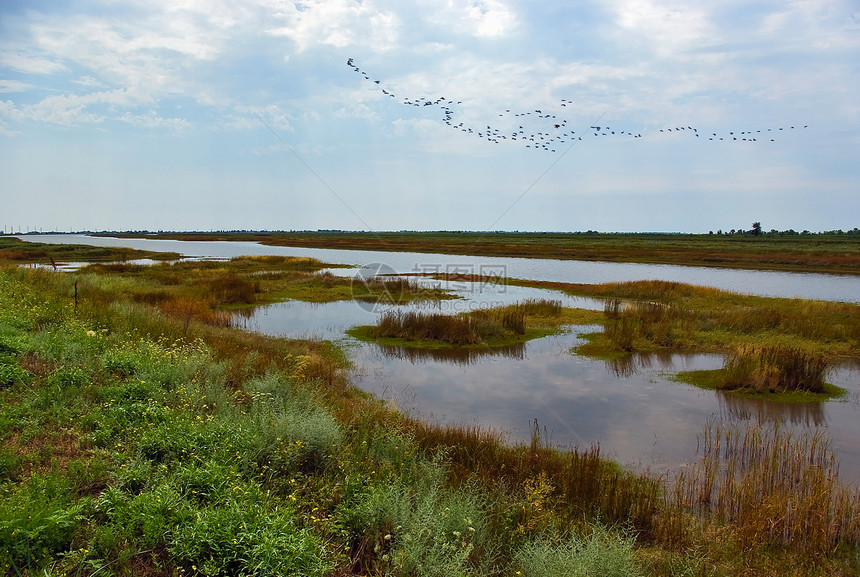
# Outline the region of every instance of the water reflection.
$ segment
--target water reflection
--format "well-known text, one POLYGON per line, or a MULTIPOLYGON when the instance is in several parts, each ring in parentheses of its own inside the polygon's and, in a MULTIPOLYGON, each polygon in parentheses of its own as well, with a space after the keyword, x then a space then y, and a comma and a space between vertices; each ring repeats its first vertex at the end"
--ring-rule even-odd
POLYGON ((244 255, 308 256, 330 263, 355 264, 375 262, 385 264, 398 272, 456 271, 480 273, 487 270, 502 271, 505 277, 588 284, 642 280, 664 280, 703 286, 710 286, 736 292, 766 296, 793 297, 860 303, 860 278, 854 275, 837 275, 645 264, 575 261, 533 258, 512 258, 401 252, 388 252, 267 246, 252 242, 220 241, 175 241, 159 239, 142 239, 95 237, 80 235, 47 235, 18 236, 21 240, 37 242, 136 248, 155 251, 176 252, 187 256, 227 258, 244 255))
MULTIPOLYGON (((805 430, 826 427, 834 449, 838 451, 843 479, 860 480, 860 418, 860 367, 851 364, 834 368, 827 380, 848 390, 848 396, 836 401, 798 405, 718 393, 671 380, 678 371, 711 370, 724 366, 722 354, 635 354, 611 361, 593 360, 570 353, 572 348, 582 343, 579 333, 601 330, 597 325, 570 327, 567 332, 508 347, 495 349, 423 349, 358 342, 347 338, 349 355, 356 367, 352 382, 358 387, 392 401, 413 416, 446 423, 476 423, 506 431, 511 442, 528 442, 535 418, 546 429, 551 442, 562 447, 599 445, 603 453, 625 465, 667 474, 696 457, 696 438, 709 420, 753 425, 780 421, 805 430)), ((282 336, 345 340, 344 331, 353 326, 376 324, 376 314, 350 301, 321 304, 289 302, 257 309, 246 321, 246 329, 282 336)), ((478 298, 445 301, 466 305, 478 298)))
POLYGON ((525 358, 526 343, 518 343, 506 346, 478 348, 452 347, 448 348, 422 348, 405 346, 385 345, 377 345, 381 353, 386 357, 399 360, 404 360, 414 364, 440 362, 463 366, 476 365, 482 358, 498 356, 520 361, 525 358))
MULTIPOLYGON (((354 384, 383 398, 395 394, 400 405, 425 418, 451 423, 478 422, 510 433, 509 440, 528 442, 535 418, 546 430, 550 441, 559 446, 601 446, 601 452, 625 465, 648 468, 659 473, 674 470, 696 457, 697 437, 706 423, 713 419, 754 424, 781 420, 804 430, 825 427, 840 460, 841 478, 860 482, 860 365, 839 366, 828 375, 828 381, 849 391, 844 399, 803 405, 784 404, 717 393, 672 381, 668 375, 679 371, 716 369, 724 365, 721 355, 634 355, 608 363, 570 354, 570 349, 580 343, 574 332, 535 340, 508 351, 494 353, 408 350, 356 342, 348 349, 357 369, 354 384)), ((860 300, 860 277, 645 265, 526 259, 486 259, 464 256, 299 249, 233 242, 222 243, 74 238, 60 234, 55 242, 78 242, 180 252, 187 255, 231 257, 247 254, 311 256, 333 263, 385 262, 400 272, 415 271, 417 265, 431 263, 479 268, 485 264, 500 264, 510 277, 589 283, 658 278, 748 293, 854 302, 860 300)), ((351 301, 318 305, 291 302, 257 309, 246 319, 245 328, 271 335, 341 339, 350 326, 375 324, 376 315, 351 301)), ((433 305, 445 312, 461 312, 531 297, 561 299, 564 306, 603 309, 602 301, 575 300, 560 293, 508 286, 485 291, 464 283, 459 289, 462 299, 433 305)), ((355 274, 354 270, 335 269, 336 274, 355 274)), ((596 327, 578 327, 586 332, 596 327)))
MULTIPOLYGON (((674 381, 671 376, 680 371, 719 369, 724 363, 721 354, 686 354, 632 355, 611 363, 578 356, 569 352, 579 341, 574 331, 528 342, 513 354, 453 356, 452 350, 432 351, 380 346, 369 342, 351 346, 351 356, 363 370, 353 378, 357 386, 388 399, 415 416, 433 421, 458 424, 475 422, 509 432, 511 442, 528 442, 535 418, 545 428, 550 442, 561 447, 599 445, 603 453, 626 466, 649 470, 658 474, 673 471, 696 457, 696 438, 709 420, 754 425, 779 421, 804 430, 826 427, 839 456, 843 480, 860 481, 860 458, 855 440, 860 433, 857 397, 849 395, 845 400, 822 403, 790 404, 718 393, 674 381)), ((860 387, 853 367, 836 367, 831 381, 854 392, 860 387)))
POLYGON ((716 398, 720 409, 719 414, 722 419, 728 421, 749 421, 756 424, 774 422, 783 422, 797 425, 812 426, 821 426, 826 424, 826 418, 823 404, 818 402, 804 403, 789 403, 770 401, 766 399, 745 397, 717 391, 716 398))
POLYGON ((609 373, 617 378, 629 377, 641 370, 657 369, 666 370, 676 370, 675 365, 677 354, 665 352, 658 352, 654 353, 633 353, 617 358, 605 360, 604 363, 606 368, 609 373))

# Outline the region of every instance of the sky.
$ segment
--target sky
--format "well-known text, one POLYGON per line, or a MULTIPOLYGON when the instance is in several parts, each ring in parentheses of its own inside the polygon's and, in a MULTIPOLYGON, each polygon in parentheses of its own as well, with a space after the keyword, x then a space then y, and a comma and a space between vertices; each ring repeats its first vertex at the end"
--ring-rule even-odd
POLYGON ((860 4, 855 0, 488 0, 466 1, 418 0, 70 0, 0 0, 0 224, 5 232, 103 230, 508 230, 701 233, 747 228, 759 221, 764 230, 848 230, 860 225, 860 4))

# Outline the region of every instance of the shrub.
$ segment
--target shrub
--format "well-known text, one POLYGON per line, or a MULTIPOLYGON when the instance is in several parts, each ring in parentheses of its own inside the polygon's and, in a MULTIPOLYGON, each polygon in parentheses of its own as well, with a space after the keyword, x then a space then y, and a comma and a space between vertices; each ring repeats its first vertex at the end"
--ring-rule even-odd
POLYGON ((490 546, 487 525, 487 505, 481 493, 468 488, 454 490, 444 487, 445 470, 438 463, 426 461, 424 474, 409 485, 395 483, 374 486, 356 508, 355 514, 350 518, 352 531, 357 535, 367 553, 367 558, 360 560, 371 573, 375 569, 388 574, 445 577, 469 573, 473 565, 472 554, 477 549, 482 550, 490 546))
POLYGON ((248 447, 251 454, 255 454, 259 465, 274 469, 311 471, 323 468, 335 450, 343 441, 343 431, 335 418, 308 392, 296 389, 287 381, 273 374, 251 380, 245 387, 252 396, 252 411, 249 421, 253 433, 249 441, 254 446, 248 447))
POLYGON ((258 499, 263 496, 259 494, 252 499, 245 499, 203 509, 196 512, 194 519, 177 527, 168 549, 181 565, 199 575, 231 575, 240 576, 301 575, 309 577, 324 575, 330 567, 322 560, 322 545, 306 531, 298 528, 294 512, 285 508, 267 509, 258 499))
POLYGON ((151 486, 137 494, 133 494, 115 487, 108 487, 96 503, 95 511, 105 519, 105 524, 113 527, 116 534, 124 536, 125 540, 135 544, 142 549, 165 546, 176 527, 184 525, 191 520, 193 513, 189 504, 174 486, 166 481, 149 479, 151 486))
POLYGON ((131 376, 137 371, 141 364, 140 356, 135 351, 118 348, 106 351, 102 356, 102 362, 105 369, 121 377, 126 377, 131 376))
POLYGON ((513 564, 519 568, 517 574, 526 577, 556 577, 562 575, 566 577, 632 577, 642 575, 635 563, 632 538, 619 538, 603 529, 597 529, 589 536, 584 538, 574 535, 564 540, 539 539, 527 543, 516 553, 513 564))

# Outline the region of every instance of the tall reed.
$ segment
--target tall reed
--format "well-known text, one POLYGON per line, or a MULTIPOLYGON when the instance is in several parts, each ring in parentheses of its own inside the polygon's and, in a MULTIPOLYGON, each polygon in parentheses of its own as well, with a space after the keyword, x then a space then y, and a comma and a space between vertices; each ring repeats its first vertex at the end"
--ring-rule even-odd
POLYGON ((860 544, 860 493, 855 489, 838 484, 838 460, 821 432, 797 433, 777 424, 745 428, 716 426, 709 424, 698 440, 703 459, 679 475, 672 488, 666 493, 664 511, 659 522, 661 538, 666 542, 684 543, 691 523, 684 518, 690 512, 702 518, 730 524, 741 548, 783 547, 814 557, 823 557, 839 546, 856 547, 860 544))
POLYGON ((828 364, 822 355, 810 353, 795 347, 740 345, 726 363, 723 382, 720 388, 729 389, 752 387, 761 392, 778 390, 820 392, 824 391, 824 378, 828 369, 828 364))
POLYGON ((515 308, 505 309, 495 311, 477 311, 470 315, 448 315, 440 313, 425 313, 413 311, 387 311, 380 316, 373 332, 375 337, 390 337, 411 340, 432 340, 457 345, 469 345, 480 344, 495 339, 503 339, 516 335, 525 334, 525 315, 515 308))
POLYGON ((413 311, 387 311, 380 316, 375 331, 376 337, 386 337, 401 338, 409 340, 435 340, 460 345, 476 344, 482 341, 476 330, 475 324, 469 317, 452 316, 439 313, 431 313, 427 314, 413 311))

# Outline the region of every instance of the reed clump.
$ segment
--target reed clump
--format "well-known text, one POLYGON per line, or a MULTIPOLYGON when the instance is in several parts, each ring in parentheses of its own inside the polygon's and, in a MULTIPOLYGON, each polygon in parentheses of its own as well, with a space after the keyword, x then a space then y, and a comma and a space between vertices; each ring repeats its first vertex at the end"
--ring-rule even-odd
POLYGON ((631 352, 635 350, 647 350, 654 347, 669 348, 683 346, 694 315, 683 308, 653 301, 623 301, 617 298, 606 301, 604 309, 605 319, 605 336, 614 348, 626 352, 631 352))
POLYGON ((811 353, 795 347, 740 345, 726 363, 723 372, 723 379, 719 388, 731 390, 745 388, 752 388, 759 392, 794 391, 805 391, 819 393, 824 391, 824 380, 829 365, 823 355, 811 353))
POLYGON ((742 428, 709 425, 699 438, 702 460, 680 474, 671 489, 666 492, 664 510, 659 521, 659 537, 666 543, 682 543, 688 541, 691 523, 685 516, 691 513, 699 518, 731 526, 738 546, 745 550, 777 547, 814 558, 823 558, 840 548, 856 548, 860 543, 860 493, 854 488, 840 485, 838 481, 838 460, 821 432, 798 434, 778 424, 742 428))
POLYGON ((418 279, 398 276, 375 276, 367 278, 351 278, 351 298, 389 304, 398 304, 418 300, 427 300, 431 301, 453 297, 438 286, 422 285, 418 279))
POLYGON ((525 315, 531 317, 557 317, 563 312, 562 301, 555 299, 538 299, 530 298, 519 302, 512 306, 525 315))
POLYGON ((489 485, 502 485, 511 489, 519 504, 507 512, 509 522, 524 534, 539 535, 554 523, 577 523, 584 518, 599 518, 608 523, 632 527, 644 537, 652 536, 652 524, 661 502, 661 484, 646 476, 626 471, 602 457, 599 446, 558 450, 548 445, 537 421, 533 423, 531 443, 512 447, 498 431, 471 425, 443 425, 411 420, 407 424, 419 446, 428 451, 444 447, 454 483, 459 484, 478 480, 489 485))
MULTIPOLYGON (((424 313, 412 311, 407 312, 399 311, 389 311, 381 314, 374 332, 374 337, 386 337, 410 340, 421 340, 438 341, 458 345, 471 345, 483 343, 479 328, 480 323, 469 317, 447 315, 440 313, 424 313)), ((482 331, 486 332, 486 327, 482 327, 482 331)))
POLYGON ((441 313, 426 313, 418 311, 388 311, 380 315, 377 324, 371 331, 372 338, 396 338, 411 341, 432 341, 455 345, 477 345, 508 340, 518 340, 527 333, 527 315, 542 316, 544 317, 561 314, 561 304, 548 301, 533 301, 500 308, 474 311, 468 314, 448 315, 441 313))

